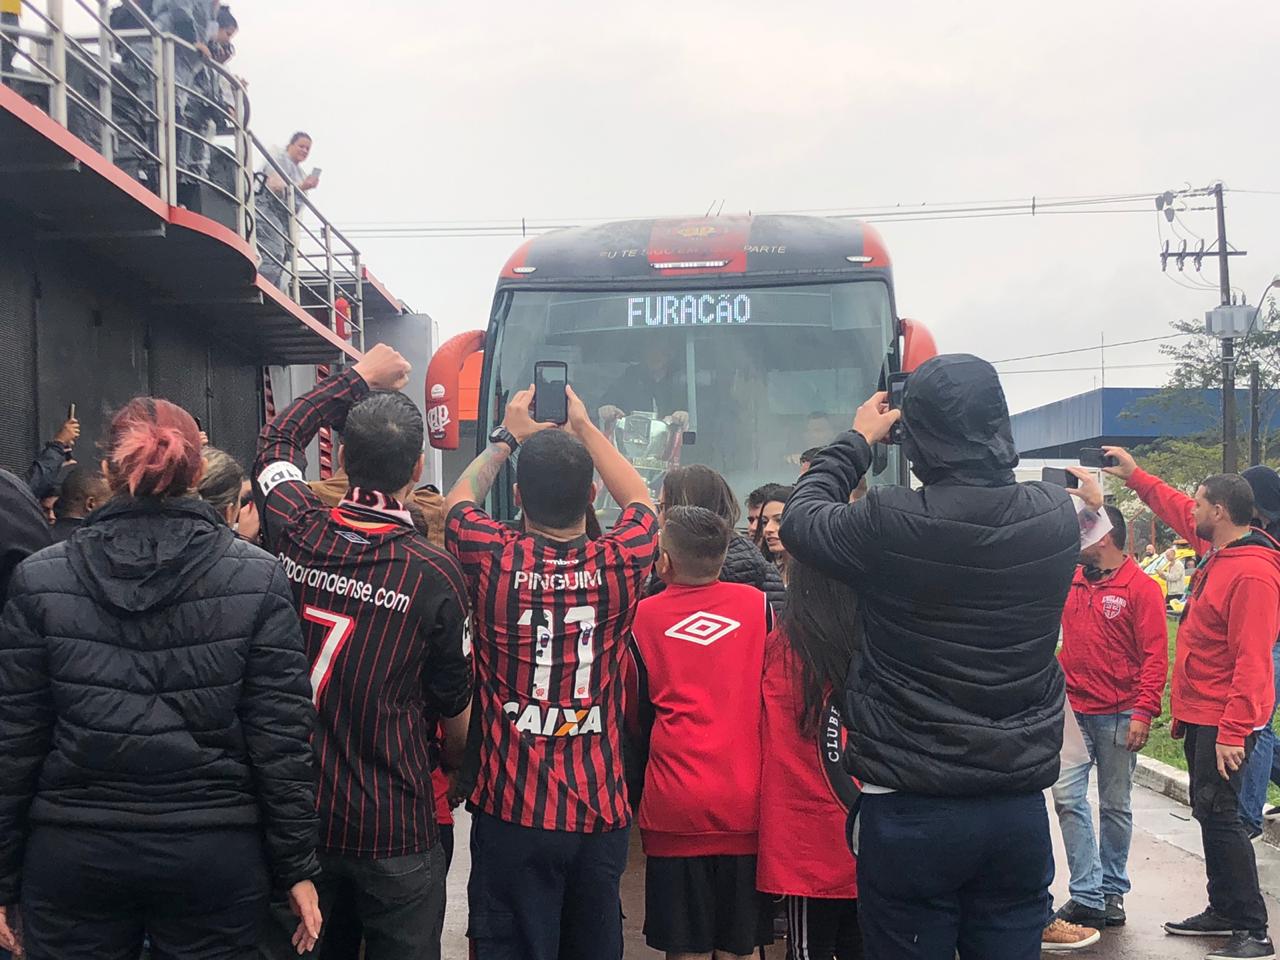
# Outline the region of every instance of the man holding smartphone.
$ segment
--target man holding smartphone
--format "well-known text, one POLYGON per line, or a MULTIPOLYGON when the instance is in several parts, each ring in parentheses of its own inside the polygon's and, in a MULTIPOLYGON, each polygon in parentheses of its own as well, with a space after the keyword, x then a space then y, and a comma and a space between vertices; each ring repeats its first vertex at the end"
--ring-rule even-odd
POLYGON ((627 860, 630 813, 623 771, 623 665, 632 618, 656 554, 657 520, 645 481, 592 422, 582 401, 566 386, 568 422, 563 430, 534 420, 532 388, 514 394, 486 450, 467 468, 447 497, 446 545, 461 564, 473 604, 473 645, 476 668, 476 718, 467 766, 479 770, 468 806, 473 812, 468 933, 476 960, 619 960, 623 947, 618 885, 627 860), (480 506, 501 469, 518 449, 516 497, 523 513, 524 531, 493 519, 480 506), (622 511, 614 527, 600 538, 589 538, 585 518, 595 498, 596 471, 622 511))
POLYGON ((1172 689, 1173 736, 1182 737, 1189 771, 1192 814, 1201 826, 1210 903, 1202 913, 1164 926, 1173 935, 1224 938, 1228 942, 1207 955, 1207 960, 1262 960, 1276 956, 1267 931, 1268 916, 1260 890, 1255 853, 1238 810, 1245 768, 1261 728, 1270 723, 1274 704, 1272 649, 1280 628, 1280 544, 1251 525, 1256 504, 1250 484, 1238 474, 1217 474, 1204 480, 1193 499, 1142 470, 1125 449, 1104 447, 1117 463, 1105 471, 1124 480, 1151 510, 1205 558, 1200 567, 1178 631, 1172 689))

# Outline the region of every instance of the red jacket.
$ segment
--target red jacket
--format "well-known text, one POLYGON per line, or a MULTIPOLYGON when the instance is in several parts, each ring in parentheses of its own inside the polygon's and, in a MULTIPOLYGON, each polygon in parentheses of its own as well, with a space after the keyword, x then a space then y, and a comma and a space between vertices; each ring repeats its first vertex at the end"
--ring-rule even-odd
POLYGON ((843 730, 838 717, 828 719, 819 738, 803 736, 798 720, 801 701, 799 663, 785 638, 777 631, 767 641, 763 687, 764 714, 757 889, 768 894, 835 899, 857 898, 856 865, 843 833, 848 809, 832 787, 832 776, 842 778, 851 791, 857 788, 841 767, 843 730))
POLYGON ((1207 555, 1196 575, 1178 633, 1172 689, 1172 712, 1176 721, 1218 727, 1217 743, 1240 747, 1249 734, 1269 724, 1274 705, 1272 650, 1280 627, 1280 545, 1259 530, 1216 551, 1195 532, 1193 499, 1139 469, 1127 483, 1167 525, 1186 538, 1199 555, 1207 555))
POLYGON ((1164 598, 1159 586, 1128 557, 1109 579, 1098 583, 1090 583, 1078 567, 1062 617, 1063 639, 1060 660, 1066 679, 1068 698, 1073 709, 1082 714, 1097 715, 1132 711, 1134 718, 1148 723, 1161 712, 1163 693, 1168 674, 1168 640, 1164 598))
POLYGON ((760 773, 761 682, 765 641, 769 628, 768 604, 764 594, 753 586, 719 582, 701 587, 672 586, 639 604, 633 627, 635 650, 654 717, 638 821, 646 854, 661 857, 756 854, 760 773))

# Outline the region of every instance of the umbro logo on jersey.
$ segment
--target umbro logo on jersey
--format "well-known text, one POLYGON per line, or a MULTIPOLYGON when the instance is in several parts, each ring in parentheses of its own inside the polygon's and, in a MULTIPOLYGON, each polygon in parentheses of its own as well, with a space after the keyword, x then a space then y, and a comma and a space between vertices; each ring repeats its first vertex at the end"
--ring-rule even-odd
POLYGON ((370 541, 353 532, 342 530, 337 530, 336 534, 354 544, 361 545, 369 545, 370 541))
POLYGON ((730 634, 741 626, 740 622, 718 615, 705 612, 698 612, 686 618, 666 631, 665 636, 675 639, 682 640, 704 646, 708 646, 730 634))

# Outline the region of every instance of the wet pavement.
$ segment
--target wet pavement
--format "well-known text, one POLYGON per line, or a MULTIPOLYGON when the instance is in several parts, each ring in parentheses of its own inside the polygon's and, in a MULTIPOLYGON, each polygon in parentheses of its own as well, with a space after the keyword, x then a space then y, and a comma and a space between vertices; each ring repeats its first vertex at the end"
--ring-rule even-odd
MULTIPOLYGON (((1205 905, 1205 882, 1198 827, 1190 818, 1188 808, 1143 787, 1134 787, 1135 832, 1130 857, 1130 876, 1134 889, 1126 899, 1128 925, 1105 932, 1098 945, 1069 953, 1046 955, 1076 957, 1086 960, 1192 960, 1203 957, 1218 941, 1166 936, 1160 924, 1199 912, 1205 905)), ((466 878, 469 864, 466 815, 462 812, 457 828, 457 852, 449 880, 449 908, 446 920, 443 957, 447 960, 466 960, 466 878)), ((633 837, 630 865, 622 888, 626 916, 626 957, 650 960, 663 955, 646 947, 642 935, 644 862, 637 835, 633 837)), ((1272 923, 1280 922, 1280 849, 1257 843, 1260 872, 1272 923)), ((1051 810, 1058 874, 1053 890, 1056 904, 1067 899, 1067 870, 1055 819, 1051 810)), ((782 960, 786 951, 780 943, 767 952, 768 960, 782 960)))

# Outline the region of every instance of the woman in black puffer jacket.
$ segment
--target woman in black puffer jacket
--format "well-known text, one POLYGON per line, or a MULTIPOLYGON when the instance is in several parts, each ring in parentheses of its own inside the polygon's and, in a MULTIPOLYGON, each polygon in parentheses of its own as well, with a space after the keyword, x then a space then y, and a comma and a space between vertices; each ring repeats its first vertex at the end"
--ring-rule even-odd
POLYGON ((114 497, 68 541, 37 553, 17 567, 0 627, 0 947, 12 948, 19 904, 28 958, 137 956, 147 936, 156 955, 208 960, 252 955, 274 885, 288 892, 301 920, 294 941, 300 952, 315 945, 321 923, 312 878, 318 874, 310 686, 300 627, 284 572, 271 556, 234 536, 222 515, 192 495, 201 475, 200 438, 193 418, 169 402, 139 397, 112 420, 106 467, 114 497))
MULTIPOLYGON (((663 511, 674 506, 700 506, 715 512, 735 528, 741 515, 738 503, 726 480, 717 472, 708 467, 696 464, 673 469, 665 475, 661 500, 658 505, 660 520, 663 511)), ((780 611, 787 594, 778 568, 764 557, 756 546, 744 537, 735 534, 731 539, 720 576, 721 581, 753 585, 764 592, 775 610, 780 611)), ((666 585, 658 578, 652 575, 646 589, 646 595, 652 595, 662 591, 666 585)))

